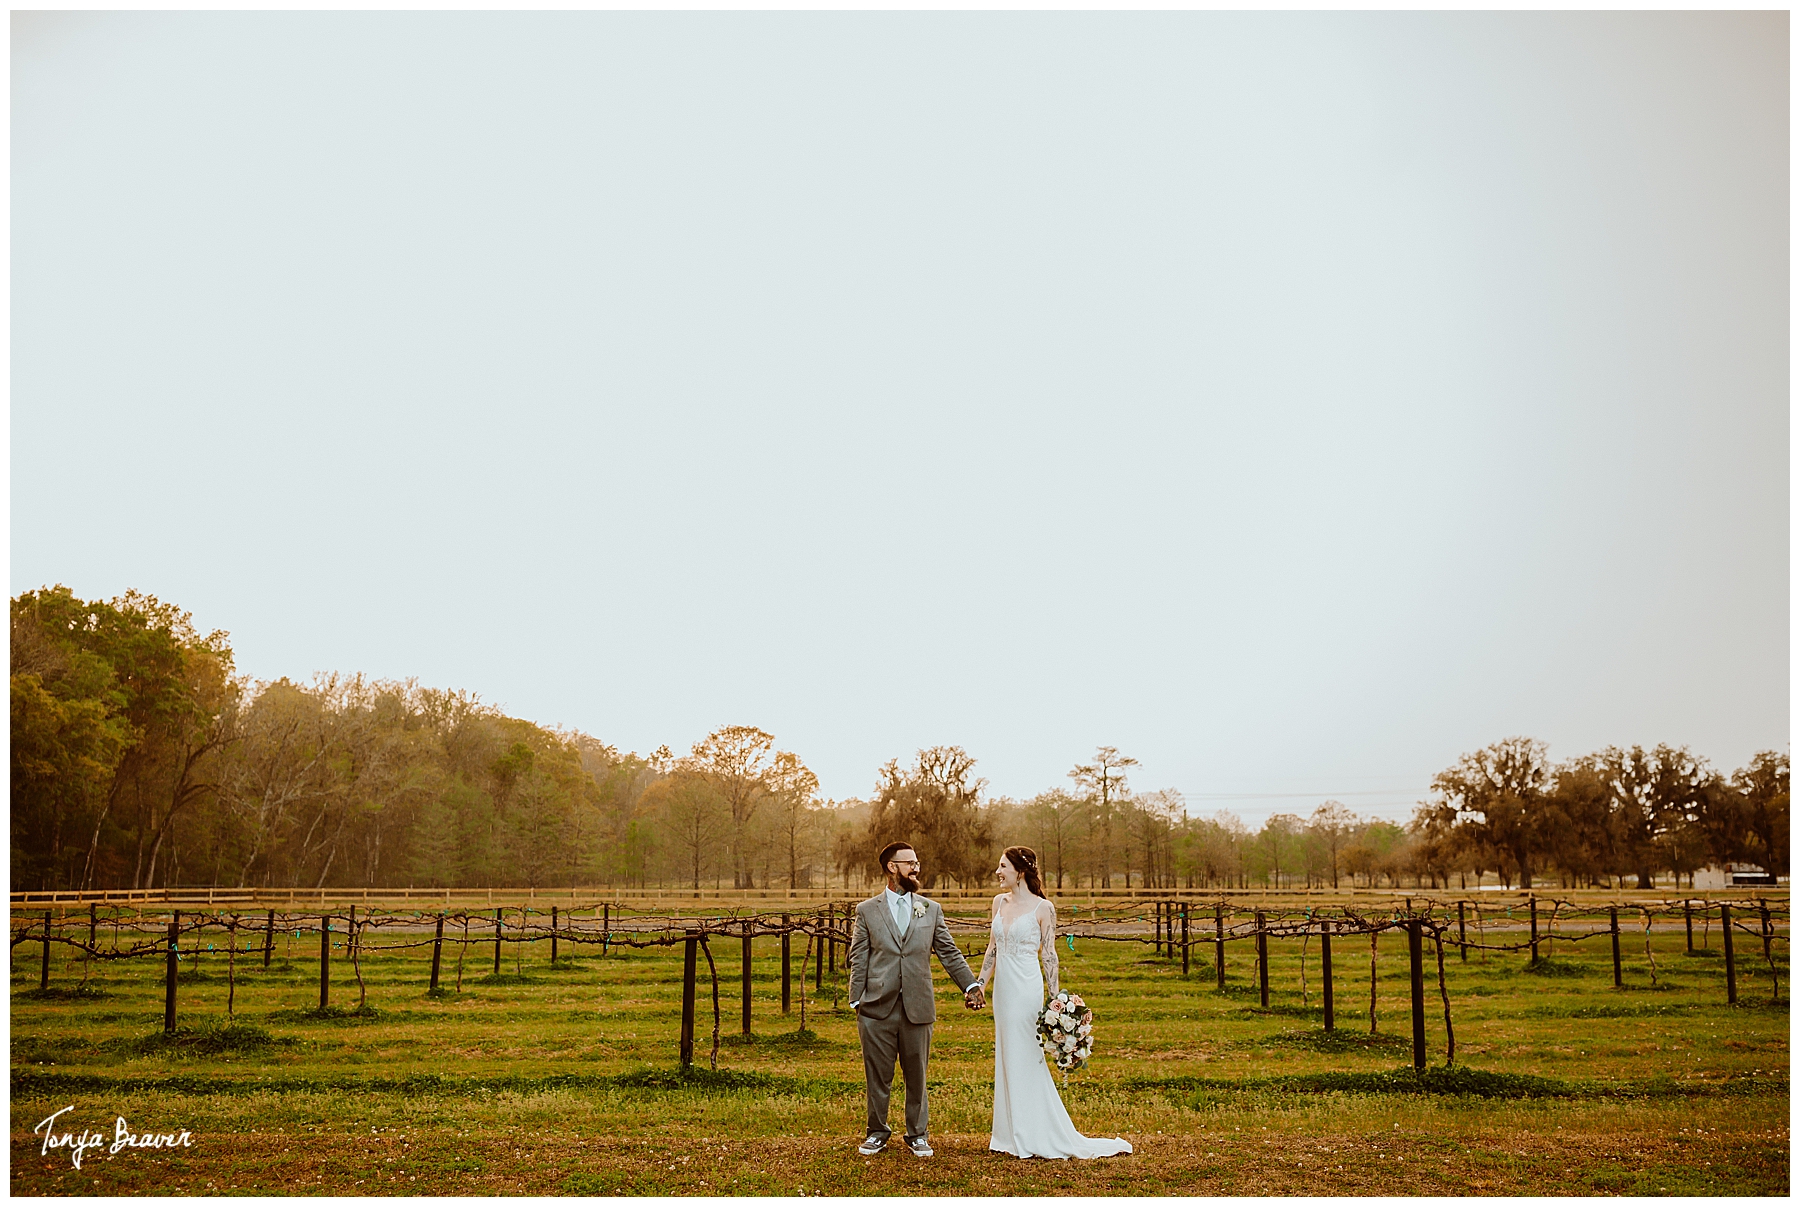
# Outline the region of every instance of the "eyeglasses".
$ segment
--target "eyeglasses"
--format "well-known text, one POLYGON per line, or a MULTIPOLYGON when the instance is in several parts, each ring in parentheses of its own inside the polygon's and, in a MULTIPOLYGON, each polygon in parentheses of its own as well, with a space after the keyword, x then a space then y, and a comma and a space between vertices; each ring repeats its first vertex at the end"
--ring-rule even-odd
POLYGON ((894 860, 890 860, 890 863, 899 867, 908 867, 917 868, 921 866, 920 861, 916 860, 906 861, 894 860))

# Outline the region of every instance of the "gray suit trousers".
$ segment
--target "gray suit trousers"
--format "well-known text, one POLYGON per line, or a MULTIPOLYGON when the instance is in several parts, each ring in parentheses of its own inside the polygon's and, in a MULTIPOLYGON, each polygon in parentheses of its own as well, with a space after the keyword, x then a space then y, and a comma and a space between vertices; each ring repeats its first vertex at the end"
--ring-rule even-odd
POLYGON ((873 1018, 858 1012, 859 1035, 865 1060, 865 1075, 868 1110, 867 1134, 886 1137, 892 1134, 887 1122, 891 1095, 891 1085, 897 1060, 905 1082, 905 1135, 908 1139, 928 1135, 928 1110, 925 1079, 933 1023, 910 1023, 897 1003, 886 1018, 873 1018))

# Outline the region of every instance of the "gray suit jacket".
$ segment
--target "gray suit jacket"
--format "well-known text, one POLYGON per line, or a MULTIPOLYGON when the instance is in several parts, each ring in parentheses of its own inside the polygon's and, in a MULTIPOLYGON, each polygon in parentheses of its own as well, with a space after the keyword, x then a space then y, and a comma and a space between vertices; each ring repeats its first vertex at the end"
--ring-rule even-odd
POLYGON ((851 971, 849 1000, 858 1003, 858 1013, 875 1018, 887 1018, 898 1001, 908 1022, 919 1024, 936 1022, 936 1015, 929 956, 935 951, 941 965, 964 992, 977 980, 955 943, 938 904, 914 893, 914 901, 927 907, 923 917, 911 917, 905 936, 898 935, 883 890, 857 906, 849 957, 851 971))

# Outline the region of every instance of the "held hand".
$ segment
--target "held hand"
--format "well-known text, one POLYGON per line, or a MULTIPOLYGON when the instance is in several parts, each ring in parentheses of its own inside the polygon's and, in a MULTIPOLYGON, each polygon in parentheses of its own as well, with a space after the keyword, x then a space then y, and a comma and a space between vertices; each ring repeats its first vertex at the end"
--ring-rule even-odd
POLYGON ((985 993, 980 983, 974 983, 965 993, 965 1005, 972 1010, 981 1010, 985 1004, 985 993))

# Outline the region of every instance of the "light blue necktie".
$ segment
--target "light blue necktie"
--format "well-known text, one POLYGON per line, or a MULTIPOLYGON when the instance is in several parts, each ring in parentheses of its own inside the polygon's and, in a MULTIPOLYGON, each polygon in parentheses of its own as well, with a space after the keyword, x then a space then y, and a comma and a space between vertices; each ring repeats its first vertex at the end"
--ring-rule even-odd
POLYGON ((910 913, 908 895, 904 894, 894 896, 893 915, 897 932, 903 938, 907 932, 910 913))

